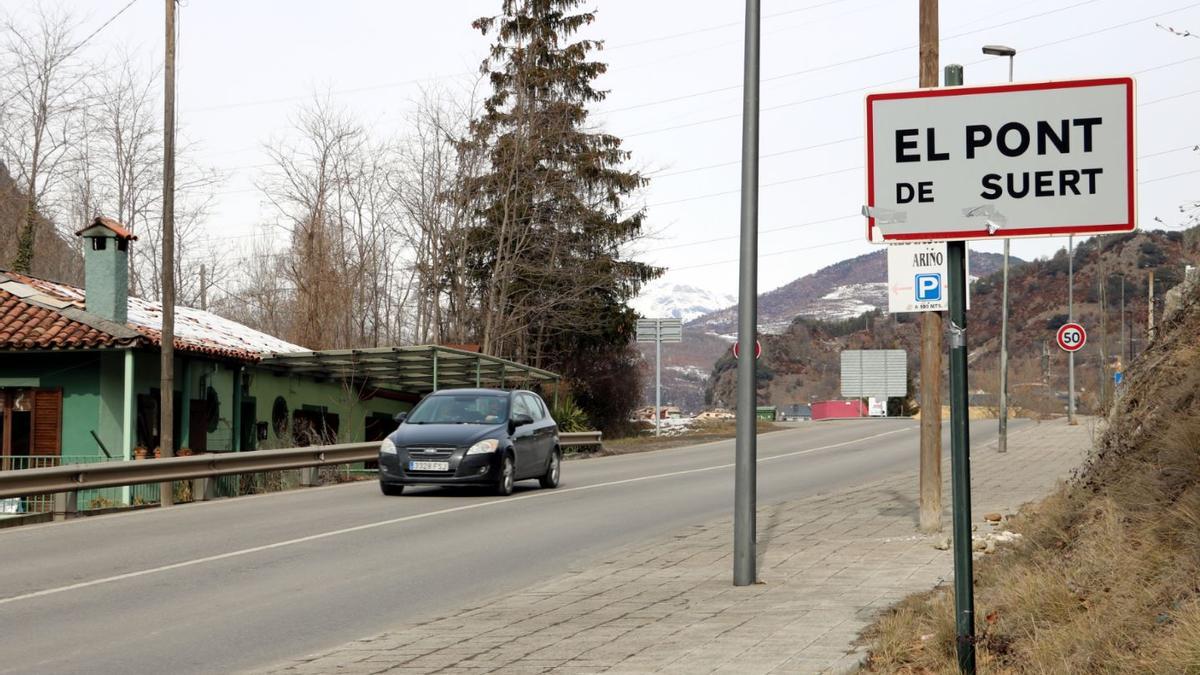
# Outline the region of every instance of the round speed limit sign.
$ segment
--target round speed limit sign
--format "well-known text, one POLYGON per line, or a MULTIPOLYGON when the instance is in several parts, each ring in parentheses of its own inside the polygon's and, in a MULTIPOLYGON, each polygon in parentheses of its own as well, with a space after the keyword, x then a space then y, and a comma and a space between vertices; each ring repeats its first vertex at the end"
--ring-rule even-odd
POLYGON ((1085 329, 1078 323, 1067 323, 1060 327, 1057 333, 1057 342, 1060 348, 1068 352, 1079 351, 1086 343, 1087 338, 1085 329))

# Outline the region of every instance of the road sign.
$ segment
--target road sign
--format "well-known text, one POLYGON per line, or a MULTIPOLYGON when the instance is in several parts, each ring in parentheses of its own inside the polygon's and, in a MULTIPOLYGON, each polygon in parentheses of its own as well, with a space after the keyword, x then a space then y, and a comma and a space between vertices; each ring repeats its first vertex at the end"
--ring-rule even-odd
POLYGON ((841 395, 846 398, 877 397, 882 398, 907 396, 907 358, 905 350, 843 350, 841 354, 841 395))
POLYGON ((650 318, 650 319, 637 319, 637 330, 636 341, 641 342, 681 342, 682 330, 682 320, 677 318, 650 318))
POLYGON ((1131 77, 970 87, 950 87, 868 95, 866 105, 868 238, 874 241, 933 241, 1126 232, 1135 229, 1134 83, 1131 77))
POLYGON ((1070 352, 1075 352, 1082 348, 1086 343, 1087 338, 1085 329, 1079 323, 1067 323, 1060 327, 1056 337, 1058 345, 1065 351, 1070 352))
POLYGON ((948 311, 948 295, 946 288, 948 278, 947 257, 947 246, 945 242, 924 242, 920 243, 895 243, 888 246, 888 313, 935 311, 948 311))
MULTIPOLYGON (((756 340, 755 349, 755 360, 761 359, 762 351, 762 346, 760 341, 756 340)), ((740 355, 740 347, 738 342, 735 342, 733 348, 733 355, 735 359, 738 359, 740 355)))

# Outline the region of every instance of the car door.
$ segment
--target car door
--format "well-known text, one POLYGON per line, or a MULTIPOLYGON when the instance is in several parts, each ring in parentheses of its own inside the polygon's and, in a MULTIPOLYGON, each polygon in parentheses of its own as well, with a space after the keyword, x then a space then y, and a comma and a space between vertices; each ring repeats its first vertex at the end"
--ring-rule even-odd
POLYGON ((527 399, 527 406, 533 411, 536 457, 531 468, 532 474, 541 476, 548 464, 549 457, 554 445, 554 427, 544 404, 536 394, 528 393, 521 394, 527 399))
POLYGON ((534 424, 527 424, 515 427, 512 434, 512 439, 515 457, 515 472, 518 479, 529 477, 538 454, 536 430, 536 417, 530 406, 527 398, 521 393, 517 393, 512 396, 512 404, 510 414, 510 420, 521 414, 527 415, 535 420, 534 424))
POLYGON ((538 422, 539 426, 539 431, 542 447, 543 467, 548 462, 550 455, 554 450, 558 442, 558 431, 557 424, 551 416, 548 407, 543 399, 536 394, 530 394, 542 415, 538 422))

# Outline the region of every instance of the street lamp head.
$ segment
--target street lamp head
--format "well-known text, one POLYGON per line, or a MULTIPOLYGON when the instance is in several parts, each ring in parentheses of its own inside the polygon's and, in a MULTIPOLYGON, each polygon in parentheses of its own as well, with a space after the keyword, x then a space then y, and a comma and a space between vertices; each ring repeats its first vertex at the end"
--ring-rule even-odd
POLYGON ((1007 56, 1011 57, 1016 55, 1016 49, 1008 46, 1000 45, 986 45, 982 48, 982 52, 987 55, 1000 56, 1007 56))

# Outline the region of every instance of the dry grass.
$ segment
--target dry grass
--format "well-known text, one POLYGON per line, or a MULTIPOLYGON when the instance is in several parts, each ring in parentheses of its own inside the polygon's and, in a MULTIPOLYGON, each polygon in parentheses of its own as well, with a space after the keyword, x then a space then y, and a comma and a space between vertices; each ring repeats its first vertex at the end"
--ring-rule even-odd
MULTIPOLYGON (((1076 478, 1037 505, 1024 509, 1010 524, 1026 536, 1020 546, 978 561, 976 584, 976 609, 980 673, 1200 673, 1200 347, 1192 336, 1200 329, 1200 309, 1195 298, 1128 374, 1128 388, 1111 412, 1108 426, 1089 463, 1076 478)), ((864 635, 871 649, 870 671, 892 673, 955 673, 952 590, 939 589, 910 598, 888 612, 864 635)))

